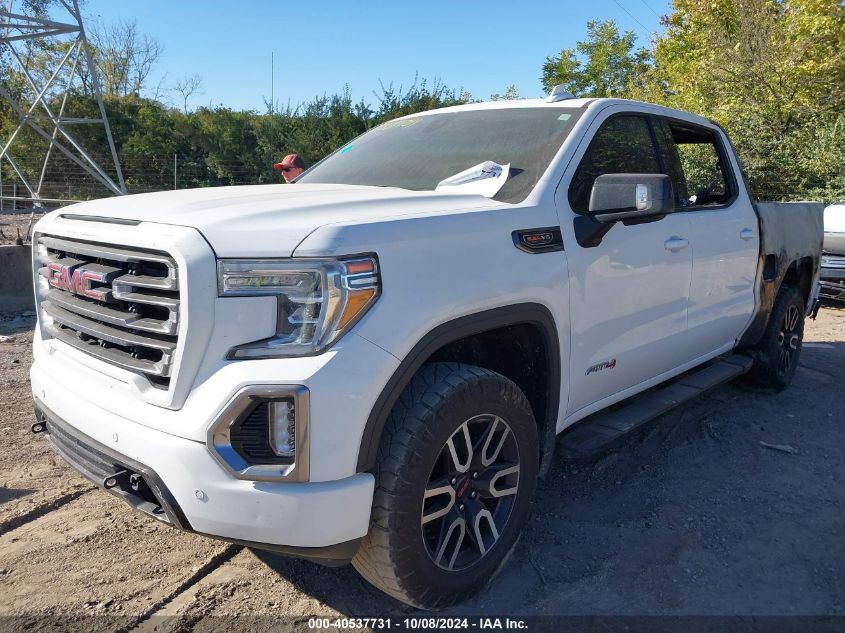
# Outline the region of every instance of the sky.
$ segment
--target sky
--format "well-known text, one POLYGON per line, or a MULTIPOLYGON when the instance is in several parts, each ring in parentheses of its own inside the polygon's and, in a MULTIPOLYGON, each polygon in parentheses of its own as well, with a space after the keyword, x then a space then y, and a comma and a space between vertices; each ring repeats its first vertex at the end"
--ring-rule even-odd
MULTIPOLYGON (((197 74, 202 78, 202 93, 190 99, 189 107, 221 105, 239 110, 263 111, 272 94, 280 108, 309 101, 318 95, 339 93, 347 84, 354 99, 377 105, 380 83, 408 88, 417 76, 430 84, 436 80, 458 92, 469 91, 474 98, 485 100, 515 84, 521 97, 543 97, 539 76, 545 59, 585 38, 588 19, 614 19, 622 30, 635 31, 639 45, 646 45, 660 29, 658 16, 669 12, 670 0, 603 0, 542 2, 485 0, 433 0, 414 2, 371 0, 367 2, 293 2, 250 0, 239 3, 216 0, 85 0, 82 7, 87 20, 99 19, 106 23, 128 20, 137 22, 140 31, 158 39, 165 49, 149 83, 172 86, 178 79, 197 74)), ((181 105, 180 97, 170 94, 171 103, 181 105)))

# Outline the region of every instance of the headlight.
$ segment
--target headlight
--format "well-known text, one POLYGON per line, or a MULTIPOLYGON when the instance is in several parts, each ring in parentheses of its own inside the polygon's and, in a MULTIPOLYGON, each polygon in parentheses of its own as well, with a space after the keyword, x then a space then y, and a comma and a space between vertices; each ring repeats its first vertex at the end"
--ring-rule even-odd
POLYGON ((380 288, 377 261, 370 256, 345 260, 314 259, 286 260, 218 260, 218 292, 221 297, 273 295, 277 297, 277 322, 276 333, 273 337, 234 348, 228 354, 229 359, 265 358, 316 354, 326 349, 356 322, 374 302, 378 296, 380 288))

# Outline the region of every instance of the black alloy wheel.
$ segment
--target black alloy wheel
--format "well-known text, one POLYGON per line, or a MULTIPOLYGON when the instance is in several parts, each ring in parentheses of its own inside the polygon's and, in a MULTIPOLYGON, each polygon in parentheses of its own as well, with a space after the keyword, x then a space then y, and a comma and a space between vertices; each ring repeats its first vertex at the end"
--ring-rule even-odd
POLYGON ((751 351, 755 362, 748 376, 752 382, 761 387, 782 391, 787 388, 793 379, 798 366, 802 345, 805 315, 804 297, 799 289, 793 286, 785 285, 780 288, 774 303, 766 329, 759 342, 751 351))
POLYGON ((778 344, 780 348, 778 355, 778 371, 780 376, 785 377, 789 374, 793 366, 797 361, 798 351, 801 344, 801 333, 798 328, 801 315, 798 306, 791 304, 787 308, 784 316, 781 329, 778 334, 778 344))
POLYGON ((504 530, 511 513, 518 489, 520 465, 518 448, 509 424, 501 417, 491 414, 481 414, 464 421, 443 445, 433 468, 423 496, 421 519, 423 538, 429 555, 436 565, 445 571, 458 571, 469 568, 490 552, 504 530))

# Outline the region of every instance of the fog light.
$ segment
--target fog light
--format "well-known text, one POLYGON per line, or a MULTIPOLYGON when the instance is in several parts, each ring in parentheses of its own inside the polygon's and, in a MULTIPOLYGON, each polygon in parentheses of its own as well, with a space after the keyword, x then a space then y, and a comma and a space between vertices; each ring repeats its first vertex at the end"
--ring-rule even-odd
POLYGON ((294 457, 296 432, 295 425, 295 408, 293 402, 289 400, 278 400, 269 402, 268 410, 270 446, 275 454, 281 457, 294 457))

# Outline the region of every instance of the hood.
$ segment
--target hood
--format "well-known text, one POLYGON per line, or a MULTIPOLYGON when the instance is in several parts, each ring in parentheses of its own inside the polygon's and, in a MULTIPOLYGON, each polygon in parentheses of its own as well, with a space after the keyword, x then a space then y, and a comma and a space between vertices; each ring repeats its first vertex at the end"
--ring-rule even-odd
POLYGON ((242 186, 206 188, 159 192, 101 199, 69 206, 61 210, 61 215, 82 215, 186 226, 200 230, 219 257, 290 257, 298 244, 316 229, 326 224, 355 222, 406 215, 438 213, 496 207, 502 204, 479 195, 348 185, 302 184, 242 186))

